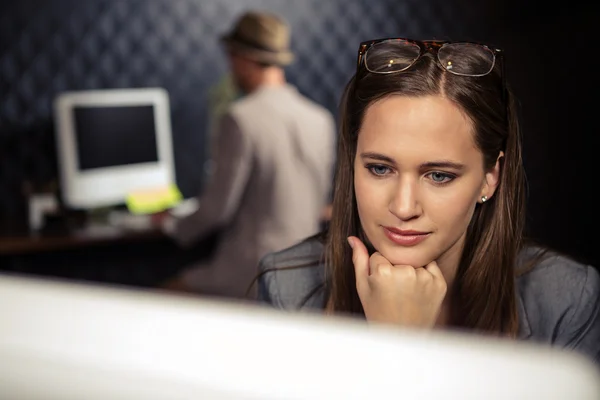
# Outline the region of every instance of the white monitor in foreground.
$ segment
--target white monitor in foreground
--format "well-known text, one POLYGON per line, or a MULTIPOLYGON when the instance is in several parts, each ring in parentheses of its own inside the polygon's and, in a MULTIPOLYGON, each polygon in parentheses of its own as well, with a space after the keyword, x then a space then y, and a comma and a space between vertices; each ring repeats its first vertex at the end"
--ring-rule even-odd
POLYGON ((13 400, 86 400, 281 399, 315 400, 348 399, 418 399, 422 400, 463 399, 560 399, 597 400, 600 395, 600 382, 597 369, 586 359, 569 353, 514 342, 502 343, 453 334, 415 332, 369 328, 360 323, 311 315, 290 315, 257 307, 205 301, 168 295, 0 276, 0 397, 13 400))
POLYGON ((137 89, 115 89, 69 92, 61 93, 54 102, 54 114, 62 196, 66 205, 72 208, 89 209, 123 204, 128 194, 134 191, 166 187, 175 182, 171 131, 169 99, 166 90, 158 88, 141 88, 137 89))

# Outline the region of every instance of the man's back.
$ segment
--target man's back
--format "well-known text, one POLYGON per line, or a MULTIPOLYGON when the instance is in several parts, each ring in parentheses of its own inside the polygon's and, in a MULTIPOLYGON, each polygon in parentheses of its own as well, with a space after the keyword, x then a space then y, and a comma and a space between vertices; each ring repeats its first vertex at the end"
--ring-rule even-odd
POLYGON ((317 232, 329 198, 334 158, 335 124, 329 112, 298 93, 294 87, 286 83, 284 67, 294 62, 294 54, 290 48, 290 28, 285 20, 274 14, 249 10, 238 19, 231 30, 220 38, 227 52, 232 80, 239 91, 248 95, 234 102, 216 126, 209 179, 198 199, 199 207, 178 214, 176 219, 168 218, 163 224, 164 228, 181 246, 188 246, 215 229, 222 232, 221 241, 208 265, 190 266, 169 282, 166 287, 178 290, 190 290, 201 293, 240 297, 256 274, 260 258, 267 253, 283 249, 317 232))
POLYGON ((223 240, 214 257, 214 268, 238 272, 228 278, 219 279, 226 288, 227 295, 233 292, 241 293, 256 274, 259 259, 267 253, 285 248, 319 231, 321 212, 327 203, 330 190, 334 159, 335 125, 333 118, 328 111, 299 94, 292 85, 263 87, 233 104, 228 115, 235 123, 246 141, 251 161, 249 174, 236 214, 224 233, 223 240))
POLYGON ((334 122, 330 113, 299 94, 292 85, 262 88, 234 105, 231 113, 243 134, 249 137, 254 157, 252 171, 242 209, 249 208, 256 216, 256 232, 260 235, 258 246, 264 248, 285 247, 284 242, 291 244, 317 231, 321 212, 326 203, 330 188, 333 167, 335 132, 334 122))

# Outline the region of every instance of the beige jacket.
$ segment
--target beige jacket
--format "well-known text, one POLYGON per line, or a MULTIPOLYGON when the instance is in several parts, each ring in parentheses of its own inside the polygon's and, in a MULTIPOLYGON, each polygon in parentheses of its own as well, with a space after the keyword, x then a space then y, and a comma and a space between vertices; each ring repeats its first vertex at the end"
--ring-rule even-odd
POLYGON ((185 271, 183 277, 185 282, 202 293, 236 297, 241 297, 256 274, 259 261, 265 254, 286 248, 319 231, 320 215, 327 202, 331 187, 334 157, 335 123, 331 113, 303 96, 291 85, 264 87, 233 103, 229 111, 223 118, 216 133, 212 177, 199 199, 198 211, 176 222, 173 236, 182 245, 190 245, 218 227, 226 229, 211 261, 185 271))

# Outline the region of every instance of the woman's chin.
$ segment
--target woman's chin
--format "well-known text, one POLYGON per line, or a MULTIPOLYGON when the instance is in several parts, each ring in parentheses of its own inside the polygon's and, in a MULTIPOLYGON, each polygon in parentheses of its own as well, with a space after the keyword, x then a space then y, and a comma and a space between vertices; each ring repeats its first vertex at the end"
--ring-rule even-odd
POLYGON ((421 252, 417 252, 412 249, 400 249, 396 248, 390 249, 385 249, 384 247, 383 251, 378 251, 393 265, 408 265, 417 268, 423 267, 430 263, 432 260, 427 260, 421 252))

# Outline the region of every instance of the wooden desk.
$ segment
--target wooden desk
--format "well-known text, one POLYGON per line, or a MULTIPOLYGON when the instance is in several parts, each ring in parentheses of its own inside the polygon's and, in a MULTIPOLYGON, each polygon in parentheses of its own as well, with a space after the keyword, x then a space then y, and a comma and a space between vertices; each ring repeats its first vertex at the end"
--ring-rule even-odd
POLYGON ((99 245, 151 240, 156 239, 166 238, 162 232, 157 227, 146 229, 127 229, 106 225, 93 225, 87 227, 51 233, 39 233, 17 232, 0 234, 0 255, 15 255, 44 252, 48 252, 78 248, 90 247, 99 245))
POLYGON ((22 231, 5 231, 0 233, 0 271, 36 275, 57 277, 78 280, 146 287, 155 287, 174 275, 183 268, 206 259, 212 254, 218 240, 218 234, 213 235, 192 248, 183 249, 156 227, 145 229, 128 229, 105 225, 94 225, 80 228, 35 234, 22 231))

